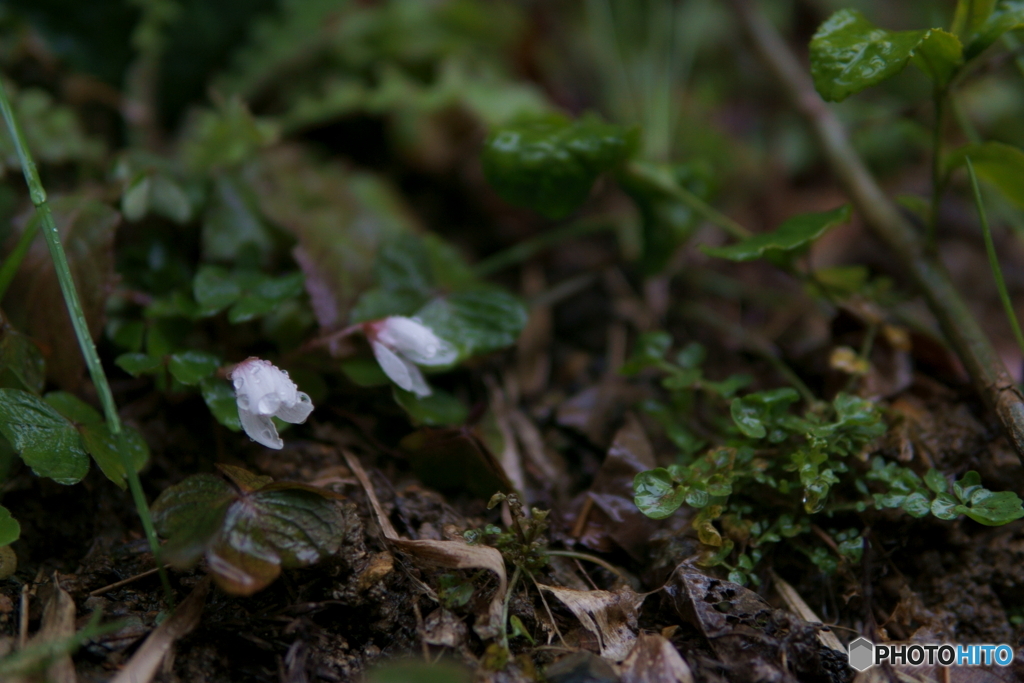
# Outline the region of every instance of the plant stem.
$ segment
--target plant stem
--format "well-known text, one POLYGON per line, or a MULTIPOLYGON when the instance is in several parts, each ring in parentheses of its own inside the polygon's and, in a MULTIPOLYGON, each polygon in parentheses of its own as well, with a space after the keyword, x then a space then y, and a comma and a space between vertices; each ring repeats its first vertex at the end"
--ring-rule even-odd
POLYGON ((546 555, 564 557, 578 559, 588 561, 594 563, 619 577, 625 581, 623 572, 601 558, 589 554, 572 551, 562 550, 549 550, 544 551, 546 555))
POLYGON ((509 582, 502 608, 502 616, 501 620, 502 628, 502 645, 506 652, 509 652, 508 629, 508 618, 509 608, 512 597, 513 591, 522 573, 522 568, 517 564, 509 582))
POLYGON ((742 240, 750 237, 752 233, 737 222, 712 207, 697 196, 681 186, 665 171, 647 163, 635 161, 629 163, 622 172, 627 184, 631 183, 645 186, 659 191, 675 199, 686 206, 706 220, 722 229, 733 238, 742 240))
POLYGON ((927 247, 934 252, 937 244, 937 228, 939 211, 944 183, 941 163, 942 159, 942 128, 946 90, 937 88, 933 94, 934 110, 934 119, 932 137, 932 162, 931 175, 932 191, 929 214, 927 247))
POLYGON ((492 255, 476 264, 472 272, 478 277, 485 277, 503 269, 524 261, 534 254, 566 241, 594 233, 615 230, 617 226, 611 221, 577 221, 547 231, 537 236, 530 238, 492 255))
POLYGON ((971 160, 966 157, 966 166, 971 182, 973 195, 983 234, 990 267, 1006 316, 1011 326, 1019 348, 1024 354, 1024 338, 1008 292, 995 248, 990 227, 988 222, 975 172, 971 160))
POLYGON ((942 265, 925 251, 915 229, 883 192, 849 142, 845 129, 815 90, 809 76, 772 25, 748 0, 732 0, 732 4, 761 56, 785 89, 793 105, 810 124, 831 167, 872 231, 901 259, 904 269, 911 274, 952 347, 957 353, 972 379, 977 392, 998 416, 1019 456, 1024 456, 1024 398, 942 265))
POLYGON ((0 268, 0 302, 2 300, 29 250, 38 231, 39 217, 37 216, 28 222, 17 243, 0 268))
POLYGON ((85 361, 101 402, 110 432, 114 436, 135 504, 162 580, 168 605, 173 605, 173 593, 160 557, 160 547, 138 475, 133 465, 125 436, 111 391, 88 327, 58 230, 55 224, 37 168, 15 118, 2 82, 0 82, 0 109, 13 141, 38 218, 52 258, 60 287, 85 361))

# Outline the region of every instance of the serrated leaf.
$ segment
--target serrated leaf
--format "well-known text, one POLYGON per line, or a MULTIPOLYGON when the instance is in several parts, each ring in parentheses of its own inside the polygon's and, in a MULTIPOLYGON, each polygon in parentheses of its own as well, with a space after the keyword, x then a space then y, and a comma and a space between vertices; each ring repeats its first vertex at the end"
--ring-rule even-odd
POLYGON ((626 160, 637 146, 637 130, 603 123, 595 118, 583 118, 577 121, 551 116, 508 126, 494 131, 485 142, 482 157, 483 170, 488 181, 503 199, 514 205, 531 208, 552 219, 566 216, 583 203, 598 176, 626 160))
POLYGON ((465 405, 454 396, 444 391, 434 388, 429 396, 419 397, 415 393, 403 390, 397 386, 393 386, 392 391, 395 400, 408 414, 414 425, 439 426, 459 425, 464 423, 468 416, 468 410, 465 405))
POLYGON ((1024 207, 1024 151, 1016 147, 996 141, 963 146, 953 151, 946 160, 947 173, 964 164, 967 157, 969 157, 976 173, 979 177, 998 188, 1005 197, 1020 207, 1024 207))
POLYGON ((58 483, 66 485, 78 483, 88 472, 89 459, 82 445, 80 435, 73 425, 46 402, 30 393, 16 389, 0 389, 0 431, 11 443, 25 462, 37 475, 51 478, 58 483))
POLYGON ((201 394, 209 409, 218 422, 232 431, 239 432, 242 428, 238 413, 237 403, 233 388, 228 382, 214 377, 206 377, 200 383, 201 394))
POLYGON ((657 468, 652 470, 641 472, 636 475, 633 482, 634 501, 638 509, 644 514, 654 519, 661 519, 667 517, 680 507, 685 500, 687 492, 685 488, 676 485, 668 470, 664 468, 657 468))
POLYGON ((913 56, 923 71, 941 87, 946 85, 963 61, 959 40, 955 36, 939 29, 900 31, 888 31, 874 26, 859 10, 841 9, 826 20, 811 39, 810 46, 811 70, 815 88, 825 100, 837 102, 868 87, 878 84, 900 73, 913 56))
POLYGON ((213 374, 221 366, 221 359, 213 354, 201 351, 190 350, 173 354, 169 357, 168 368, 172 376, 178 381, 186 385, 194 385, 213 374))
POLYGON ((9 325, 3 325, 0 329, 0 386, 24 389, 36 394, 41 392, 45 383, 45 362, 39 349, 30 338, 19 332, 9 325))
POLYGON ((737 244, 719 248, 701 247, 705 254, 738 262, 753 260, 766 257, 776 257, 784 255, 795 255, 819 238, 831 228, 850 221, 851 209, 848 204, 829 211, 803 214, 789 218, 775 231, 755 235, 737 244))
POLYGON ((527 320, 527 309, 517 298, 501 290, 488 288, 461 292, 433 300, 417 312, 416 316, 438 336, 454 345, 459 352, 459 360, 505 348, 515 343, 527 320))
MULTIPOLYGON (((266 483, 266 478, 246 473, 245 481, 260 488, 245 490, 212 475, 195 475, 164 491, 153 504, 154 523, 159 533, 168 539, 164 556, 175 566, 188 567, 204 554, 215 580, 224 591, 237 595, 250 595, 267 586, 285 568, 308 566, 337 552, 344 537, 345 520, 332 492, 305 485, 289 483, 266 483)), ((237 480, 241 475, 236 471, 231 474, 237 480)))
POLYGON ((20 538, 20 524, 14 519, 9 511, 4 507, 0 505, 0 547, 9 545, 20 538))
POLYGON ((126 353, 119 356, 115 359, 115 364, 122 368, 126 372, 135 377, 157 371, 163 364, 163 358, 142 353, 126 353))

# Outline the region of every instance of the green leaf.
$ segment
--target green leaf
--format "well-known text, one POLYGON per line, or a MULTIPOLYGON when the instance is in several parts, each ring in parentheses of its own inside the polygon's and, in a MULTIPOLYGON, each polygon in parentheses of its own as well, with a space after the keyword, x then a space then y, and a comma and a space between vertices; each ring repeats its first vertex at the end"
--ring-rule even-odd
POLYGON ((391 381, 381 368, 378 362, 374 359, 363 357, 356 357, 342 360, 339 364, 343 372, 352 382, 358 386, 367 388, 388 385, 391 381))
MULTIPOLYGON (((920 518, 928 514, 931 509, 931 503, 927 497, 921 493, 915 492, 903 499, 899 505, 904 510, 909 514, 914 517, 920 518)), ((883 505, 879 507, 897 507, 894 505, 883 505)))
POLYGON ((952 26, 953 32, 961 36, 969 36, 975 33, 980 27, 986 23, 992 13, 996 3, 996 0, 957 0, 952 26))
POLYGON ((668 333, 663 331, 643 332, 638 338, 632 354, 620 371, 623 375, 632 376, 646 368, 663 364, 665 356, 672 345, 672 336, 668 333))
MULTIPOLYGON (((79 427, 83 444, 107 478, 124 490, 127 484, 126 473, 122 458, 117 445, 117 441, 104 422, 98 422, 79 427)), ((131 464, 137 472, 145 466, 149 459, 150 451, 147 443, 140 433, 130 426, 122 426, 131 464)))
POLYGON ((181 146, 181 156, 191 169, 201 173, 216 169, 236 167, 252 157, 257 150, 276 141, 279 134, 277 125, 270 120, 256 118, 249 111, 247 106, 237 96, 221 100, 216 109, 203 111, 195 117, 186 131, 181 146))
POLYGON ((749 438, 760 439, 768 435, 768 430, 776 425, 780 419, 785 415, 790 405, 799 400, 799 395, 793 388, 786 387, 773 390, 754 393, 740 398, 733 399, 730 405, 730 410, 733 420, 741 432, 749 438))
POLYGON ((965 473, 963 477, 959 480, 955 480, 953 486, 954 493, 959 500, 963 503, 969 503, 974 492, 982 488, 980 476, 978 472, 972 470, 965 473))
POLYGON ((965 25, 965 30, 961 35, 967 35, 965 51, 965 59, 972 59, 996 42, 1003 34, 1009 31, 1024 28, 1024 2, 1017 0, 1003 0, 991 11, 993 1, 989 0, 975 0, 968 2, 961 0, 961 4, 972 4, 989 5, 990 13, 979 26, 977 20, 965 25))
POLYGON ((775 231, 755 235, 737 244, 718 248, 702 247, 703 251, 709 255, 738 262, 754 260, 759 258, 797 255, 831 228, 849 221, 852 210, 848 204, 829 211, 803 214, 789 218, 775 231))
POLYGON ((675 484, 668 470, 664 468, 657 468, 652 470, 641 472, 636 475, 633 483, 634 501, 638 509, 644 514, 654 519, 661 519, 667 517, 680 507, 684 501, 687 493, 686 489, 675 484))
POLYGON ((169 357, 168 368, 171 374, 177 381, 187 385, 194 385, 213 374, 221 366, 221 359, 213 354, 201 351, 191 350, 173 354, 169 357))
POLYGON ((16 389, 0 389, 0 431, 10 442, 37 475, 51 478, 58 483, 68 485, 78 483, 88 472, 89 460, 81 442, 81 437, 73 425, 46 402, 30 393, 16 389))
POLYGON ((201 315, 207 316, 212 315, 232 304, 242 295, 242 289, 239 283, 227 269, 219 266, 205 264, 200 266, 193 280, 193 296, 201 308, 201 315))
POLYGON ((45 362, 39 349, 30 338, 19 332, 9 325, 1 325, 0 330, 0 386, 23 389, 36 394, 42 392, 45 382, 45 362))
POLYGON ((295 272, 280 277, 263 279, 249 291, 243 294, 239 300, 232 306, 228 313, 228 320, 233 323, 240 323, 250 321, 267 314, 279 307, 285 301, 299 296, 304 290, 304 275, 300 272, 295 272))
POLYGON ((79 425, 89 425, 103 422, 103 417, 97 410, 71 393, 58 391, 46 393, 44 400, 66 419, 79 425))
POLYGON ((115 364, 134 377, 155 372, 163 366, 163 358, 142 353, 126 353, 119 356, 115 359, 115 364))
POLYGON ((241 179, 228 174, 218 174, 204 215, 201 236, 203 261, 235 261, 241 252, 258 254, 260 262, 267 262, 274 247, 274 239, 258 208, 259 199, 252 188, 241 179))
POLYGON ((970 506, 958 505, 956 511, 964 514, 979 523, 990 526, 997 526, 1024 517, 1024 510, 1021 499, 1014 492, 1006 491, 996 493, 985 489, 978 489, 972 494, 970 506))
MULTIPOLYGON (((218 585, 227 592, 236 595, 250 595, 265 587, 277 577, 282 569, 308 566, 337 552, 345 535, 345 517, 335 501, 336 495, 328 491, 296 483, 265 483, 267 479, 251 475, 243 478, 259 488, 239 488, 213 475, 195 475, 164 491, 153 504, 154 523, 158 532, 168 540, 165 549, 165 558, 177 567, 188 567, 204 554, 209 569, 218 585)), ((238 479, 239 472, 232 472, 232 479, 238 479)))
POLYGON ((405 391, 393 385, 393 395, 396 401, 409 415, 414 425, 442 426, 463 424, 467 419, 468 411, 464 404, 451 394, 435 388, 429 396, 420 397, 411 392, 405 391))
POLYGON ((2 506, 0 506, 0 547, 9 545, 20 538, 20 524, 12 517, 10 512, 2 506))
POLYGON ((815 87, 825 100, 837 102, 868 87, 878 84, 900 73, 912 57, 920 68, 942 88, 946 85, 963 62, 962 49, 957 37, 940 29, 915 30, 894 32, 878 28, 868 21, 861 12, 851 9, 843 9, 836 12, 821 25, 810 42, 811 71, 815 87))
POLYGON ((943 474, 937 469, 931 468, 926 473, 924 477, 925 484, 935 493, 947 493, 948 489, 948 482, 943 474))
POLYGON ((931 504, 931 511, 934 516, 940 519, 947 520, 955 519, 960 512, 957 508, 963 506, 958 506, 957 502, 951 495, 944 493, 939 493, 931 504))
POLYGON ((528 315, 525 306, 515 297, 501 290, 493 288, 483 288, 453 294, 433 300, 417 312, 417 317, 437 335, 454 345, 459 352, 458 360, 498 350, 513 345, 525 325, 528 315))
POLYGON ((1024 208, 1024 151, 1016 147, 1000 142, 991 141, 982 143, 963 146, 953 151, 946 160, 946 169, 947 173, 964 164, 967 157, 969 157, 976 173, 979 177, 997 187, 1005 197, 1020 207, 1024 208))
POLYGON ((235 432, 241 431, 241 424, 238 414, 237 401, 232 387, 227 381, 210 376, 201 380, 200 385, 201 394, 211 412, 220 424, 235 432))
POLYGON ((482 156, 484 175, 500 196, 511 204, 531 208, 550 218, 561 218, 575 210, 587 197, 594 182, 600 174, 613 168, 627 159, 636 147, 638 140, 638 131, 604 123, 590 116, 571 122, 561 117, 551 116, 520 123, 496 130, 486 139, 482 156))

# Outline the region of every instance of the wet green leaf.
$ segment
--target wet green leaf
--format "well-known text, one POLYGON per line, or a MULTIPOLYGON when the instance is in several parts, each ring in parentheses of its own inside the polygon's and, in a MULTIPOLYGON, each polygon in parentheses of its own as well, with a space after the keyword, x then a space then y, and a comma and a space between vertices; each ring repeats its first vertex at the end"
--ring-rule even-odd
POLYGON ((940 519, 947 520, 955 519, 959 513, 957 509, 958 505, 956 501, 951 495, 944 493, 939 493, 931 504, 931 511, 934 516, 940 519))
MULTIPOLYGON (((220 587, 231 594, 250 595, 265 587, 277 577, 282 569, 308 566, 337 552, 344 537, 344 518, 332 492, 305 485, 285 482, 267 483, 267 479, 253 475, 245 480, 260 488, 245 491, 214 475, 195 475, 164 491, 153 504, 154 523, 159 534, 168 539, 165 549, 165 558, 175 566, 187 567, 205 555, 209 569, 220 587)), ((232 472, 232 479, 238 479, 238 472, 232 472)))
POLYGON ((661 519, 667 517, 680 507, 686 498, 687 492, 685 488, 676 485, 668 470, 664 468, 657 468, 652 470, 641 472, 636 475, 633 483, 634 501, 638 509, 647 516, 656 519, 661 519))
MULTIPOLYGON (((896 505, 886 504, 880 505, 880 507, 895 507, 898 505, 909 514, 914 517, 922 517, 928 514, 931 509, 931 502, 926 496, 919 492, 915 492, 904 498, 896 505)), ((886 502, 896 502, 894 500, 886 502)))
POLYGON ((228 320, 233 323, 240 323, 249 321, 265 315, 276 309, 284 302, 298 296, 303 292, 304 276, 300 271, 274 278, 268 278, 262 279, 249 290, 245 292, 231 308, 228 313, 228 320))
POLYGON ((459 425, 466 421, 468 414, 466 406, 454 396, 444 391, 434 388, 431 394, 425 397, 420 397, 411 392, 405 391, 394 385, 392 391, 395 400, 408 414, 414 425, 438 426, 459 425))
POLYGON ((1005 197, 1020 207, 1024 207, 1024 151, 1016 147, 996 141, 990 141, 983 143, 963 146, 953 151, 946 160, 947 173, 966 163, 965 159, 969 157, 976 173, 979 177, 998 188, 1005 197))
POLYGON ((8 545, 19 539, 21 530, 19 522, 13 518, 8 510, 0 505, 0 547, 8 545))
POLYGON ((43 399, 59 413, 68 420, 79 425, 89 425, 103 422, 103 417, 97 410, 69 392, 48 392, 43 399))
POLYGON ((730 409, 733 420, 742 433, 751 438, 760 439, 766 437, 771 429, 775 427, 779 421, 787 412, 790 405, 799 400, 799 394, 792 388, 786 387, 773 390, 754 393, 740 398, 733 399, 730 405, 730 409))
POLYGON ((58 483, 67 485, 74 484, 81 480, 88 472, 89 460, 81 442, 81 438, 74 425, 47 403, 34 395, 18 389, 0 389, 0 431, 10 442, 37 475, 51 478, 58 483))
POLYGON ((583 203, 598 176, 626 160, 636 147, 638 136, 637 130, 603 123, 596 119, 587 117, 574 121, 553 116, 508 126, 494 131, 485 142, 482 158, 483 169, 488 181, 505 200, 514 205, 531 208, 550 218, 565 217, 583 203))
POLYGON ((931 468, 926 473, 924 477, 925 484, 935 493, 946 493, 948 489, 948 482, 943 474, 937 469, 931 468))
POLYGON ((220 424, 235 432, 241 431, 241 424, 238 414, 237 403, 233 388, 228 382, 212 376, 201 379, 200 386, 201 394, 211 412, 220 424))
POLYGON ((980 476, 978 472, 972 470, 965 473, 961 479, 954 481, 953 487, 954 493, 959 500, 963 503, 969 503, 974 492, 982 488, 980 476))
POLYGON ((201 316, 213 315, 234 303, 242 294, 241 285, 228 269, 218 266, 205 264, 200 266, 193 280, 193 295, 201 310, 201 316))
POLYGON ((990 526, 998 526, 1024 517, 1024 507, 1019 497, 1011 491, 993 492, 983 488, 979 488, 972 493, 969 506, 961 505, 956 506, 956 511, 964 514, 979 523, 990 526))
POLYGON ((719 248, 703 247, 702 250, 709 255, 734 261, 747 261, 755 259, 797 255, 831 228, 849 221, 851 213, 850 205, 844 205, 833 210, 803 214, 789 218, 775 231, 755 235, 737 244, 719 248))
POLYGON ((137 377, 143 374, 153 373, 163 366, 163 358, 154 356, 143 353, 126 353, 119 356, 115 359, 115 364, 133 376, 137 377))
POLYGON ((190 350, 173 354, 169 357, 168 368, 172 376, 182 384, 194 385, 213 374, 220 366, 222 362, 216 355, 201 351, 190 350))
POLYGON ((417 317, 440 337, 453 344, 459 352, 459 360, 505 348, 515 343, 527 320, 527 310, 518 298, 496 288, 483 288, 453 294, 433 300, 417 312, 417 317))
POLYGON ((857 10, 843 9, 836 12, 821 25, 810 42, 811 71, 816 89, 825 100, 837 102, 866 88, 882 82, 901 72, 913 56, 917 65, 940 86, 945 86, 962 63, 962 50, 957 37, 939 29, 900 31, 889 31, 876 27, 857 10))
POLYGON ((42 391, 45 381, 45 363, 39 348, 27 337, 8 325, 3 325, 0 329, 0 386, 23 389, 37 394, 42 391))

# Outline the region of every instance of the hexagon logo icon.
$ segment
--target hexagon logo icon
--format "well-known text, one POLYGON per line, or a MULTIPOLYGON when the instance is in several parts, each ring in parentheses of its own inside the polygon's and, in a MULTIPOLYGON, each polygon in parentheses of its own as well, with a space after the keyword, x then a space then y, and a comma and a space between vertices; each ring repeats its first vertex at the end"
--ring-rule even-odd
POLYGON ((865 638, 861 637, 849 643, 848 650, 848 657, 850 666, 859 672, 864 671, 869 668, 874 664, 874 644, 865 638))

